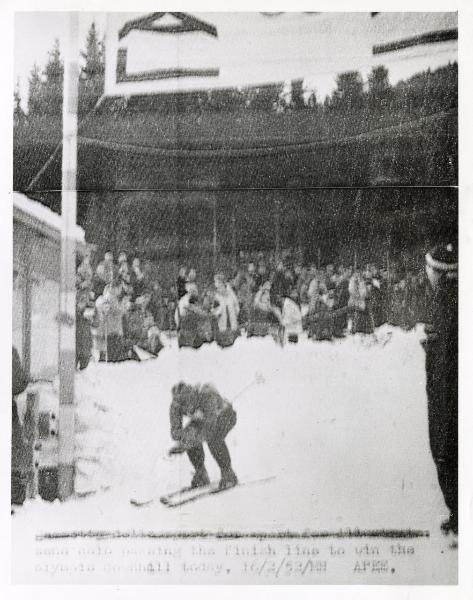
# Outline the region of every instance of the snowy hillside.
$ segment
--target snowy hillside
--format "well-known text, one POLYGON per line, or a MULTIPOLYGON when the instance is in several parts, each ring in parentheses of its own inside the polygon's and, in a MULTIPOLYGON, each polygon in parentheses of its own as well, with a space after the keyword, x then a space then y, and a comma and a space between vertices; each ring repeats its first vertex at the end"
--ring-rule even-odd
MULTIPOLYGON (((332 343, 304 341, 282 348, 269 339, 238 339, 232 348, 222 349, 213 344, 197 350, 166 347, 157 360, 110 365, 94 364, 77 376, 78 418, 78 475, 76 485, 78 492, 98 490, 96 494, 62 504, 31 500, 16 517, 15 527, 37 514, 50 531, 77 528, 110 528, 150 526, 160 530, 225 529, 252 530, 368 528, 403 528, 428 529, 437 524, 445 512, 428 446, 423 349, 419 343, 421 328, 409 333, 385 328, 377 333, 386 345, 356 336, 332 343), (171 511, 158 503, 139 509, 130 506, 129 498, 163 494, 189 483, 192 470, 186 456, 166 457, 170 444, 168 412, 171 386, 181 379, 194 383, 211 381, 230 400, 258 374, 263 374, 264 383, 254 384, 234 402, 239 421, 227 438, 235 470, 242 482, 273 476, 272 481, 245 487, 171 511)), ((208 468, 212 478, 218 478, 218 469, 207 451, 208 468)))

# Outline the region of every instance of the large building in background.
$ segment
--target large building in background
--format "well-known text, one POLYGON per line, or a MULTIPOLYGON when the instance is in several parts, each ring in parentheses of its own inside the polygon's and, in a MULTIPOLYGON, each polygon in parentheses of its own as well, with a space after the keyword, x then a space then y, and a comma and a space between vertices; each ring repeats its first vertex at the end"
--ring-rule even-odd
POLYGON ((432 71, 447 64, 457 61, 458 51, 458 13, 411 13, 379 13, 373 14, 371 29, 372 33, 372 65, 382 64, 388 68, 391 80, 394 84, 401 79, 406 77, 406 73, 413 75, 428 69, 432 71))
MULTIPOLYGON (((426 241, 438 237, 440 225, 449 233, 456 225, 457 145, 457 13, 111 13, 107 16, 105 93, 96 107, 80 120, 78 135, 78 218, 89 240, 100 247, 125 248, 162 260, 164 255, 208 253, 215 247, 223 253, 257 247, 298 246, 313 254, 315 241, 330 236, 334 253, 342 250, 335 236, 350 226, 353 238, 352 247, 369 235, 372 220, 382 211, 383 237, 401 246, 414 240, 400 224, 408 214, 426 241), (339 76, 350 71, 362 97, 358 105, 350 101, 350 88, 339 94, 338 103, 324 100, 325 95, 331 96, 339 76), (370 98, 368 77, 378 65, 386 68, 389 99, 370 98), (406 187, 439 186, 425 203, 406 187), (291 102, 299 92, 306 93, 315 89, 316 103, 291 102), (287 106, 276 106, 288 83, 290 92, 287 106), (279 214, 284 214, 286 226, 278 232, 279 214)), ((55 210, 59 204, 60 167, 61 118, 45 115, 15 127, 14 143, 15 190, 32 192, 55 210)))
POLYGON ((321 97, 333 91, 338 73, 355 70, 366 76, 374 65, 383 64, 389 68, 392 84, 427 68, 434 69, 457 59, 457 13, 197 13, 157 12, 148 14, 112 13, 107 16, 105 94, 124 96, 266 85, 283 81, 304 80, 307 87, 315 88, 321 97))

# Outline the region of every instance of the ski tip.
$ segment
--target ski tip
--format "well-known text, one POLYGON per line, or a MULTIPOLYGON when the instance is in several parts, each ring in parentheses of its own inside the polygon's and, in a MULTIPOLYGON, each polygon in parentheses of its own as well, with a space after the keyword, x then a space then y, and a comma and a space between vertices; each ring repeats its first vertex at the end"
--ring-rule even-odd
POLYGON ((131 500, 130 498, 130 504, 137 507, 142 507, 147 505, 151 503, 152 501, 153 500, 149 500, 141 501, 137 499, 132 498, 131 500))

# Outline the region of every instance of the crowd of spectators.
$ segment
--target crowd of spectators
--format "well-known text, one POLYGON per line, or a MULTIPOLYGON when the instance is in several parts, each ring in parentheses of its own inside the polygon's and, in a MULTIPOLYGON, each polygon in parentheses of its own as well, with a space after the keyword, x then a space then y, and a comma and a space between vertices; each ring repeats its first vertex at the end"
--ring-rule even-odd
POLYGON ((144 272, 139 258, 134 258, 130 267, 126 253, 121 252, 116 263, 111 252, 106 252, 102 260, 93 268, 90 254, 85 256, 77 269, 76 282, 76 352, 79 368, 86 368, 92 352, 98 360, 114 362, 136 357, 137 347, 156 356, 162 347, 160 332, 171 329, 169 315, 174 303, 169 307, 169 299, 162 294, 158 283, 152 283, 144 272))
POLYGON ((173 284, 166 287, 145 273, 139 258, 134 258, 130 268, 127 255, 121 252, 116 263, 111 252, 106 252, 102 260, 93 269, 90 256, 85 256, 77 269, 77 352, 79 368, 87 366, 92 348, 97 360, 115 361, 136 358, 137 348, 157 356, 162 346, 161 332, 177 331, 179 346, 198 347, 207 342, 216 341, 222 346, 231 345, 237 336, 245 333, 248 337, 271 335, 281 343, 297 342, 304 330, 312 340, 329 340, 355 333, 371 334, 385 322, 408 330, 426 319, 428 286, 423 271, 415 272, 407 269, 381 268, 371 263, 358 267, 332 263, 324 265, 304 264, 286 252, 280 260, 263 253, 251 255, 241 253, 238 267, 232 271, 217 271, 212 279, 200 280, 195 268, 181 267, 173 284))

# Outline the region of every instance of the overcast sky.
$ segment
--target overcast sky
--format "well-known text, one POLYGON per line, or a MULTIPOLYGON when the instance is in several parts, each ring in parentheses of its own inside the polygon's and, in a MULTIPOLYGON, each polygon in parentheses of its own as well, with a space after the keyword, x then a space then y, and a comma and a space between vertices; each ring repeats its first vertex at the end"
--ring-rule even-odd
MULTIPOLYGON (((15 14, 15 29, 14 70, 15 84, 19 78, 22 100, 25 105, 27 96, 29 74, 35 61, 41 69, 46 65, 49 50, 53 47, 55 39, 59 39, 60 47, 64 47, 68 32, 68 13, 62 12, 23 12, 15 14)), ((88 29, 94 20, 101 36, 105 33, 105 13, 98 13, 82 12, 80 19, 80 40, 81 48, 85 50, 85 43, 88 29)))

